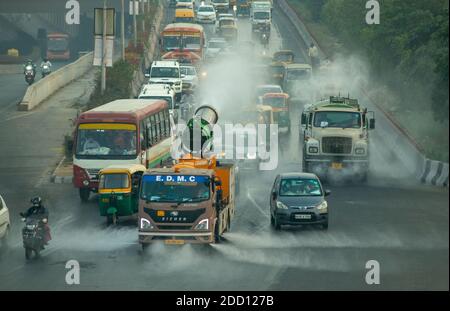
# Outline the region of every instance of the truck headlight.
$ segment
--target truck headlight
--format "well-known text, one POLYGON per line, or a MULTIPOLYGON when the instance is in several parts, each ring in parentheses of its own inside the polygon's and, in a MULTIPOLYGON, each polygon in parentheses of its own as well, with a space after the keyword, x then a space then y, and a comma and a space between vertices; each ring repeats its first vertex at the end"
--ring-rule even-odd
POLYGON ((318 147, 309 147, 308 149, 309 153, 318 153, 318 147))
POLYGON ((366 151, 365 152, 365 148, 355 148, 355 154, 362 155, 364 155, 366 151))
POLYGON ((324 201, 321 203, 316 207, 319 212, 322 213, 326 213, 327 211, 327 206, 328 208, 327 201, 324 201))
POLYGON ((209 228, 209 221, 208 219, 204 219, 202 220, 195 226, 195 230, 208 230, 209 228))
POLYGON ((140 228, 144 230, 149 230, 154 228, 154 227, 149 220, 145 219, 146 218, 141 218, 140 221, 140 228))
POLYGON ((288 209, 288 207, 283 203, 279 201, 277 201, 276 204, 278 209, 288 209))

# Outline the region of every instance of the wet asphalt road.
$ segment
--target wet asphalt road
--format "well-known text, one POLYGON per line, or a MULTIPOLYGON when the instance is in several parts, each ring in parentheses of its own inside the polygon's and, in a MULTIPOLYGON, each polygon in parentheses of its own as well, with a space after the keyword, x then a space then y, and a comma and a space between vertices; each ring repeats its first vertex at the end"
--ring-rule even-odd
MULTIPOLYGON (((11 112, 13 119, 4 120, 0 115, 0 190, 11 211, 13 223, 13 248, 0 256, 0 290, 24 289, 107 290, 307 290, 325 289, 336 290, 421 289, 448 289, 448 191, 414 184, 406 172, 386 175, 385 170, 402 170, 401 164, 382 157, 383 153, 375 153, 375 163, 384 163, 385 169, 373 166, 368 183, 364 185, 340 183, 325 185, 333 192, 329 198, 330 214, 330 229, 326 231, 309 228, 290 229, 275 233, 270 228, 268 213, 269 191, 276 173, 301 170, 301 146, 298 135, 298 124, 301 106, 294 106, 291 116, 293 127, 291 136, 280 137, 279 165, 275 171, 241 174, 241 189, 237 204, 237 216, 231 226, 231 232, 225 234, 226 243, 209 247, 186 245, 179 247, 166 247, 156 244, 143 255, 137 242, 137 231, 133 220, 121 224, 116 228, 108 228, 98 213, 94 198, 87 204, 80 204, 77 192, 70 184, 52 184, 48 182, 48 169, 59 161, 62 136, 70 127, 66 120, 76 114, 74 110, 61 107, 44 106, 31 113, 11 112), (37 193, 45 197, 50 210, 53 240, 41 259, 26 263, 21 245, 18 212, 27 206, 28 198, 37 193), (65 284, 65 263, 71 259, 79 260, 81 267, 81 285, 69 286, 65 284), (378 260, 381 268, 381 284, 368 286, 365 282, 365 265, 368 260, 378 260)), ((282 47, 295 50, 299 60, 304 53, 304 44, 293 35, 292 26, 275 10, 276 32, 271 44, 271 49, 282 47)), ((250 34, 248 21, 239 21, 240 41, 250 34)), ((23 82, 8 81, 9 89, 20 93, 23 82)), ((9 100, 0 99, 0 108, 8 106, 9 100)))

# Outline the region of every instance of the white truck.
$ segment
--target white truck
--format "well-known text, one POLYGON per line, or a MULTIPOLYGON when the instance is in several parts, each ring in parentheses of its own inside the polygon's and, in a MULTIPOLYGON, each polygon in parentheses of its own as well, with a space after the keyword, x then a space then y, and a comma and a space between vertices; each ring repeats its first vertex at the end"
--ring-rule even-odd
POLYGON ((303 135, 303 171, 314 173, 320 177, 325 178, 330 174, 341 176, 356 176, 361 181, 366 181, 369 167, 369 131, 375 128, 375 122, 374 113, 369 111, 359 105, 358 100, 347 97, 335 96, 329 98, 306 106, 302 114, 301 120, 303 135))
POLYGON ((250 12, 250 16, 252 27, 252 32, 259 32, 261 28, 269 27, 270 30, 272 15, 272 5, 270 1, 254 1, 251 5, 250 12))
POLYGON ((150 70, 145 76, 149 78, 148 83, 151 84, 166 84, 170 85, 173 89, 175 93, 176 101, 180 101, 182 94, 182 79, 179 62, 175 61, 154 61, 151 66, 150 70))

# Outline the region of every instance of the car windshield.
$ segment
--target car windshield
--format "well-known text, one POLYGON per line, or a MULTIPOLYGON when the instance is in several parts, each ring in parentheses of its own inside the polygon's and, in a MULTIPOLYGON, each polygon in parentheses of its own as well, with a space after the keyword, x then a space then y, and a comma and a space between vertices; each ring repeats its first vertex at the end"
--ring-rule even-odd
POLYGON ((285 103, 285 98, 283 97, 277 97, 272 96, 268 97, 265 97, 263 100, 263 104, 271 106, 275 108, 282 108, 286 106, 285 103))
POLYGON ((86 124, 80 124, 78 128, 77 135, 76 156, 113 156, 136 155, 136 126, 132 124, 111 124, 101 123, 95 124, 90 123, 86 124))
POLYGON ((128 174, 122 173, 116 173, 112 174, 102 174, 100 178, 99 187, 99 189, 125 189, 129 187, 129 181, 128 174))
POLYGON ((210 178, 206 176, 184 175, 147 175, 143 177, 143 184, 141 194, 141 199, 151 202, 199 202, 207 200, 210 198, 210 178))
POLYGON ((324 111, 322 112, 316 112, 314 118, 314 127, 322 127, 343 128, 361 128, 361 115, 360 113, 332 111, 324 111))
POLYGON ((224 20, 220 20, 220 27, 225 26, 234 26, 235 24, 234 20, 231 20, 228 19, 224 20))
POLYGON ((195 68, 193 67, 180 67, 181 74, 183 74, 187 76, 195 76, 196 74, 195 68))
POLYGON ((280 185, 280 190, 279 192, 280 196, 322 196, 322 190, 319 181, 316 179, 302 179, 282 179, 280 185))
POLYGON ((254 19, 264 20, 269 19, 270 15, 269 12, 255 12, 254 15, 254 19))
POLYGON ((284 67, 282 66, 272 66, 271 65, 270 70, 272 73, 273 74, 278 74, 276 75, 283 74, 284 70, 284 67))
POLYGON ((150 78, 180 78, 180 72, 178 68, 174 67, 152 67, 150 76, 152 77, 150 78))
POLYGON ((290 80, 304 80, 309 79, 311 75, 311 71, 308 69, 301 69, 297 70, 288 70, 287 73, 287 79, 290 80))
POLYGON ((207 6, 203 6, 199 8, 198 11, 201 12, 215 12, 213 7, 207 6))

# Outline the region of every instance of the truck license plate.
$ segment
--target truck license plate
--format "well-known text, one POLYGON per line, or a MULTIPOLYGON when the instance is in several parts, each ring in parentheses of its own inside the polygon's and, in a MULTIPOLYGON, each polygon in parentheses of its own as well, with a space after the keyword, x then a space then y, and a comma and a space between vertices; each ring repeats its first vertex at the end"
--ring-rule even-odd
POLYGON ((333 162, 331 166, 334 170, 335 169, 339 170, 343 168, 343 167, 342 163, 337 162, 333 162))
POLYGON ((173 239, 169 240, 165 240, 165 244, 170 245, 182 245, 186 242, 184 240, 180 240, 173 239))

